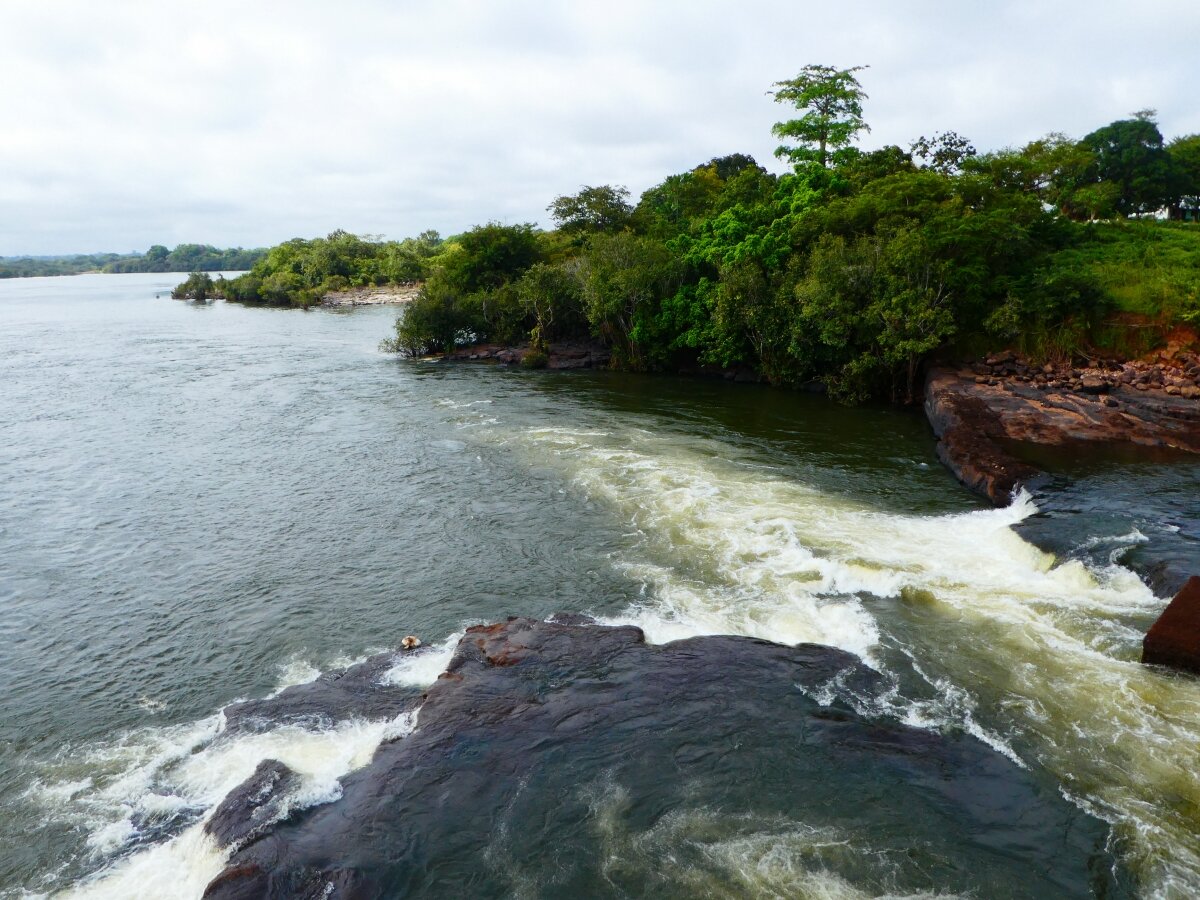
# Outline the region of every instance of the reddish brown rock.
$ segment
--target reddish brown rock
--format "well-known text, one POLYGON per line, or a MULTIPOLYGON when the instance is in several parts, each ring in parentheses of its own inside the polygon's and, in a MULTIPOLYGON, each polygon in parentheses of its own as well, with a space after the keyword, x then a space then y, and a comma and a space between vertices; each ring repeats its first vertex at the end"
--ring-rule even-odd
POLYGON ((1144 639, 1142 662, 1146 664, 1161 665, 1200 674, 1200 577, 1193 576, 1178 593, 1151 628, 1144 639))
POLYGON ((1200 453, 1200 405, 1195 397, 1168 394, 1141 382, 1133 389, 1123 384, 1115 385, 1090 373, 1073 382, 1079 388, 1072 390, 1071 383, 1051 380, 1048 385, 1027 383, 1018 379, 989 379, 982 385, 973 374, 933 368, 926 377, 925 410, 938 440, 937 454, 964 484, 1001 506, 1009 502, 1013 489, 1037 476, 1037 470, 1016 460, 1005 448, 1013 443, 1063 446, 1081 442, 1122 443, 1200 453))
MULTIPOLYGON (((927 384, 925 408, 928 419, 939 440, 936 449, 939 459, 970 489, 987 497, 998 506, 1008 505, 1019 485, 1037 476, 1037 470, 1018 461, 1003 449, 998 442, 1005 434, 998 417, 981 399, 966 392, 946 389, 946 385, 961 383, 953 373, 945 372, 936 376, 932 374, 927 384)), ((971 382, 971 386, 986 390, 991 388, 971 382)))

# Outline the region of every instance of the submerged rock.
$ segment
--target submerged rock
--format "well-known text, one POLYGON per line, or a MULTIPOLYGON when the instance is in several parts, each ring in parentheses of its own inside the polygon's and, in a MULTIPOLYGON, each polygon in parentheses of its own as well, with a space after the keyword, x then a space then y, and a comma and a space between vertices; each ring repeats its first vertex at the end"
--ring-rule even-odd
POLYGON ((1185 584, 1144 637, 1142 663, 1161 665, 1200 674, 1200 577, 1194 575, 1185 584))
MULTIPOLYGON (((392 718, 412 708, 419 700, 420 692, 411 687, 385 684, 385 676, 396 662, 397 654, 389 652, 372 656, 363 662, 347 668, 322 674, 314 681, 289 687, 272 697, 232 704, 224 709, 227 732, 259 731, 285 724, 323 725, 354 718, 371 719, 392 718)), ((418 651, 405 650, 405 655, 418 651)))
POLYGON ((726 896, 746 894, 746 867, 768 869, 777 893, 799 893, 807 878, 839 879, 869 893, 960 892, 992 898, 1118 896, 1105 827, 1061 798, 1053 782, 1022 769, 971 737, 914 728, 865 711, 883 706, 893 687, 847 652, 815 645, 785 646, 743 637, 702 637, 649 646, 638 628, 517 619, 467 630, 446 672, 428 691, 413 734, 380 746, 370 764, 344 778, 341 799, 293 815, 229 857, 227 869, 205 891, 209 899, 277 897, 726 896))

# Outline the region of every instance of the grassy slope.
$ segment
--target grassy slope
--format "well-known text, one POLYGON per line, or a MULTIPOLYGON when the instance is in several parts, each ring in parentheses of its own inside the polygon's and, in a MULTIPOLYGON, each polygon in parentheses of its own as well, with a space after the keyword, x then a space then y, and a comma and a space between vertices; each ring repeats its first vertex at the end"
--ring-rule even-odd
POLYGON ((1200 225, 1190 223, 1129 221, 1083 225, 1085 236, 1078 246, 1058 253, 1056 264, 1082 270, 1094 276, 1117 311, 1167 322, 1194 321, 1200 314, 1200 225))
POLYGON ((1111 310, 1103 323, 1092 331, 1090 344, 1119 356, 1139 356, 1162 344, 1169 334, 1177 337, 1200 330, 1200 224, 1156 221, 1120 221, 1081 225, 1078 244, 1056 254, 1053 269, 1086 274, 1099 286, 1111 310))

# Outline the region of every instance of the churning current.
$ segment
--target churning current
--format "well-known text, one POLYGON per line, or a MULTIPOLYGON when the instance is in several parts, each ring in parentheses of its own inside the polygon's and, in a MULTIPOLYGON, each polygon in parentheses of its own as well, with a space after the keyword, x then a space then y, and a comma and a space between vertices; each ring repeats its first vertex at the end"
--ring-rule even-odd
MULTIPOLYGON (((387 679, 419 689, 437 679, 464 627, 509 617, 585 611, 608 623, 637 624, 656 645, 687 636, 727 634, 830 645, 859 655, 888 686, 855 713, 970 738, 1025 772, 1032 785, 1109 828, 1097 864, 1121 871, 1114 883, 1141 897, 1182 897, 1200 894, 1200 683, 1139 666, 1140 638, 1186 573, 1200 573, 1200 465, 1188 460, 1078 459, 1041 494, 1000 511, 981 507, 937 464, 924 420, 905 410, 837 408, 818 397, 719 382, 599 373, 542 373, 402 360, 378 352, 395 309, 291 311, 169 301, 173 275, 92 276, 0 281, 0 896, 198 897, 224 860, 200 828, 205 816, 264 759, 279 759, 303 776, 295 807, 336 802, 344 775, 365 766, 382 740, 404 740, 420 719, 342 721, 225 735, 222 708, 238 699, 264 697, 420 635, 424 652, 399 656, 387 679)), ((667 875, 690 896, 933 896, 945 885, 912 888, 914 875, 845 828, 762 813, 754 777, 736 778, 742 815, 733 823, 702 796, 642 826, 621 815, 631 788, 600 776, 585 788, 600 854, 667 875)), ((511 893, 548 894, 537 870, 510 884, 511 893)), ((849 808, 870 792, 850 777, 834 792, 849 808)), ((499 844, 467 865, 504 868, 499 844)), ((931 825, 914 818, 914 841, 931 825)))

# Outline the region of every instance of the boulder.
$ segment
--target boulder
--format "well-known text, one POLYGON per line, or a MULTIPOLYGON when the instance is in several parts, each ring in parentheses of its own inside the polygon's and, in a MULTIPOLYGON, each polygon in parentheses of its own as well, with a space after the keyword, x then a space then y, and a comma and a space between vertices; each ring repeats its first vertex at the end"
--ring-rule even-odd
POLYGON ((1178 593, 1144 637, 1142 663, 1166 666, 1200 674, 1200 577, 1192 576, 1178 593))
POLYGON ((299 782, 299 776, 283 763, 271 758, 261 762, 250 777, 226 796, 204 827, 204 831, 212 837, 220 847, 236 849, 247 845, 263 835, 269 827, 288 815, 286 796, 299 782))
POLYGON ((925 401, 926 415, 938 440, 935 450, 939 458, 967 488, 986 497, 997 506, 1007 505, 1018 487, 1036 477, 1039 471, 1013 458, 998 442, 1004 435, 999 418, 980 397, 951 389, 961 382, 951 374, 934 371, 927 381, 925 401))

